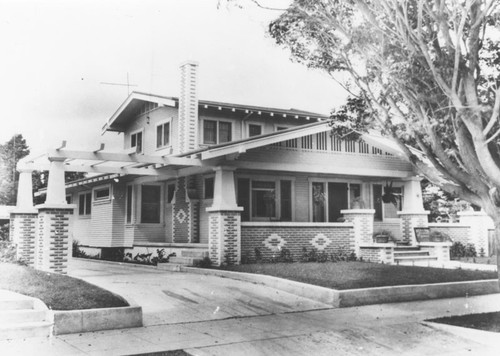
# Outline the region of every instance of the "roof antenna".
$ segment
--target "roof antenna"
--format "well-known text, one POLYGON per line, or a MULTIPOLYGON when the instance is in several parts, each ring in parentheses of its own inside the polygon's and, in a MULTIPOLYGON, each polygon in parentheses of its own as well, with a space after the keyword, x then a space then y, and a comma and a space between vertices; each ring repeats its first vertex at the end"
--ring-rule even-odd
POLYGON ((129 81, 129 74, 127 71, 127 78, 126 83, 120 83, 104 82, 100 82, 100 84, 107 85, 125 86, 127 86, 127 95, 130 95, 130 87, 135 87, 139 86, 135 84, 130 84, 129 81))

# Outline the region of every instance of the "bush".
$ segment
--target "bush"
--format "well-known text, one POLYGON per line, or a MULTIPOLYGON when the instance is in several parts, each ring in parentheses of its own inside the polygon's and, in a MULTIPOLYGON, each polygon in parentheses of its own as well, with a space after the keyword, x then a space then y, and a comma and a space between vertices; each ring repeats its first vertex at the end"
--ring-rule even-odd
POLYGON ((8 241, 9 239, 10 227, 9 223, 4 224, 0 225, 0 241, 8 241))
POLYGON ((452 244, 452 245, 450 249, 450 255, 452 259, 457 259, 467 257, 477 257, 477 253, 474 245, 470 243, 466 245, 458 241, 457 241, 452 244))
POLYGON ((465 257, 477 257, 477 253, 474 245, 469 243, 469 244, 466 245, 465 250, 465 257))
POLYGON ((194 267, 204 268, 208 268, 211 267, 212 263, 210 258, 206 256, 201 260, 195 260, 194 265, 193 263, 194 267))
POLYGON ((255 256, 255 260, 257 263, 261 263, 263 259, 262 257, 262 253, 260 249, 257 247, 256 246, 254 250, 255 256))
POLYGON ((293 255, 289 249, 285 248, 283 248, 280 252, 280 261, 283 262, 289 263, 293 262, 293 255))
POLYGON ((17 262, 17 257, 16 248, 15 244, 11 243, 7 241, 0 241, 0 262, 15 263, 17 262))

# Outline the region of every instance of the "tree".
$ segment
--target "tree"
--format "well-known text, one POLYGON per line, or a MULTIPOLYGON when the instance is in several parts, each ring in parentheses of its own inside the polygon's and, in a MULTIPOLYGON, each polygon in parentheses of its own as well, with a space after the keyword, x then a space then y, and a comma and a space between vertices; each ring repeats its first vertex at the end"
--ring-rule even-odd
POLYGON ((15 205, 17 197, 17 183, 19 179, 19 174, 16 169, 17 164, 19 160, 28 155, 30 151, 26 141, 21 134, 16 134, 8 141, 4 145, 0 145, 0 205, 15 205))
POLYGON ((268 26, 270 33, 277 43, 289 49, 293 59, 313 68, 325 71, 336 81, 339 73, 348 73, 349 80, 340 84, 364 102, 371 120, 364 120, 362 125, 355 125, 360 131, 375 129, 398 144, 408 161, 429 180, 450 194, 480 207, 494 220, 497 261, 500 265, 500 79, 500 13, 498 0, 295 0, 290 7, 268 26))

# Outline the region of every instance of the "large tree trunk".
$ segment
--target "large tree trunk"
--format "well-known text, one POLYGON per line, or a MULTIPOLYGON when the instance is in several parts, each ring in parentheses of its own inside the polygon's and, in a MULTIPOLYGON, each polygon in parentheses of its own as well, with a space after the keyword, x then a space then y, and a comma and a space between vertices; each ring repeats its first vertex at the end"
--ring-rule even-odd
POLYGON ((495 248, 494 248, 497 258, 497 271, 499 282, 499 286, 500 284, 500 220, 495 220, 495 224, 494 237, 495 248))

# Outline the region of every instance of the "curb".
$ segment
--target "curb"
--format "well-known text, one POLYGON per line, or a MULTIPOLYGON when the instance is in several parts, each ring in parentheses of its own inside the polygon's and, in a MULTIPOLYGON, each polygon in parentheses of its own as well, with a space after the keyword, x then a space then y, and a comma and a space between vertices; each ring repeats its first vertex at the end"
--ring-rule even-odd
POLYGON ((340 308, 374 304, 393 303, 411 301, 449 298, 500 293, 499 283, 497 279, 473 281, 415 285, 394 286, 345 290, 337 290, 265 275, 228 271, 206 269, 180 266, 180 271, 197 274, 211 275, 264 285, 296 295, 329 305, 335 308, 340 308))
POLYGON ((115 329, 141 327, 143 326, 142 311, 142 307, 138 306, 130 306, 128 307, 109 308, 80 310, 60 311, 53 311, 54 315, 54 335, 58 335, 115 329))

